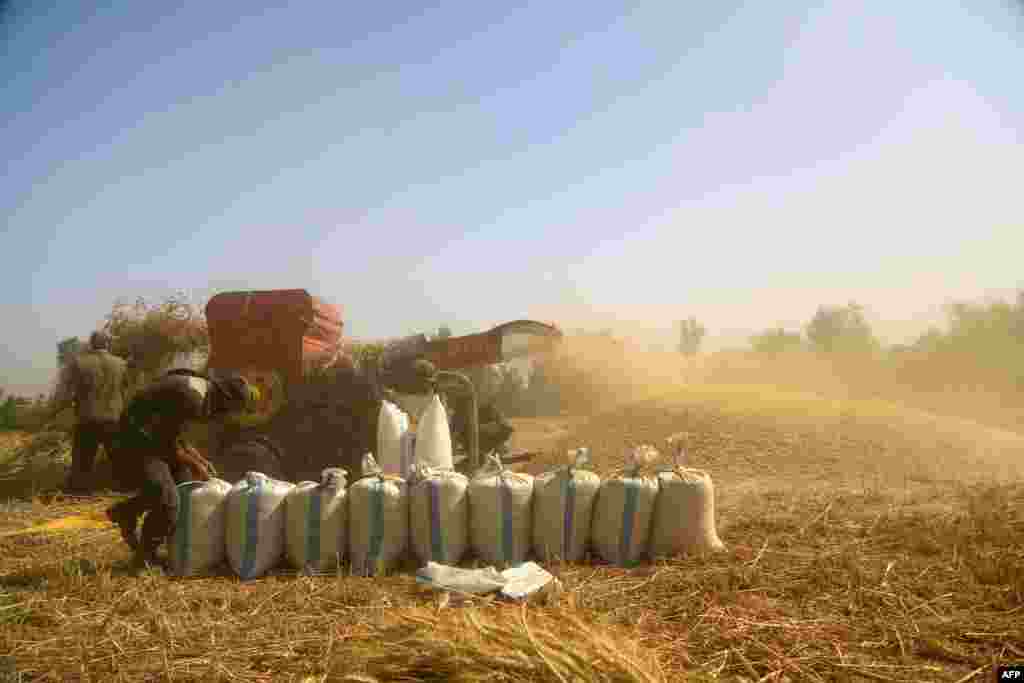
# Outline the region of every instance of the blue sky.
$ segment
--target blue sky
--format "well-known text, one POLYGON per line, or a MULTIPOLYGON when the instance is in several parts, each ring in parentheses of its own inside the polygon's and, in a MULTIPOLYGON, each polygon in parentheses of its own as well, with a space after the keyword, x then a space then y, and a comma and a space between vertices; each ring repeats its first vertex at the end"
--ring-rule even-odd
POLYGON ((1024 249, 1018 175, 1024 158, 1024 12, 1013 2, 651 3, 453 3, 425 6, 408 3, 240 3, 57 3, 53 9, 14 0, 0 29, 4 95, 0 102, 0 146, 8 162, 0 171, 0 309, 4 319, 0 385, 26 392, 51 381, 59 338, 88 334, 118 298, 183 290, 200 300, 221 289, 302 287, 342 305, 353 336, 380 337, 430 330, 446 321, 460 334, 523 316, 631 332, 654 342, 672 341, 671 321, 693 314, 708 326, 710 348, 742 344, 746 335, 770 325, 800 326, 820 303, 862 302, 885 338, 902 340, 942 317, 938 306, 952 299, 1007 295, 1024 284, 1018 256, 1024 249))

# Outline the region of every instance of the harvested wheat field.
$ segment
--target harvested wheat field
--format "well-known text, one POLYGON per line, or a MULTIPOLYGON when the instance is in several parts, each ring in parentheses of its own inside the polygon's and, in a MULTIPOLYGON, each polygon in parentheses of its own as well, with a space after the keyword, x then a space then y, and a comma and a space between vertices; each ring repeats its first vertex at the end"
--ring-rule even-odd
POLYGON ((1024 662, 1024 487, 1018 478, 1024 439, 1013 433, 880 402, 834 401, 759 387, 693 385, 614 405, 591 417, 520 421, 517 440, 550 453, 527 469, 538 472, 560 461, 566 446, 589 445, 601 475, 615 473, 628 446, 685 432, 688 463, 709 470, 717 488, 719 532, 728 549, 717 556, 684 558, 627 570, 593 564, 549 567, 560 585, 524 605, 429 592, 415 584, 410 570, 388 578, 302 577, 283 573, 244 584, 226 575, 186 580, 128 570, 128 551, 100 516, 107 501, 9 503, 0 537, 0 675, 17 672, 27 681, 700 681, 990 681, 995 663, 1024 662))

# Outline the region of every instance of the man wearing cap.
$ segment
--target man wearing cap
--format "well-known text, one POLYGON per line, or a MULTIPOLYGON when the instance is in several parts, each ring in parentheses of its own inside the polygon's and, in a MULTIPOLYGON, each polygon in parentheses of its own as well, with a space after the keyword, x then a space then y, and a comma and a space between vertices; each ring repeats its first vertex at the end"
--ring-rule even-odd
POLYGON ((108 518, 119 526, 124 539, 136 552, 136 563, 156 563, 156 550, 175 530, 179 503, 176 481, 192 477, 182 466, 181 447, 183 434, 189 423, 211 421, 245 409, 258 399, 258 392, 240 375, 231 375, 215 380, 191 371, 172 371, 141 390, 130 402, 121 418, 114 467, 114 475, 126 489, 139 491, 133 498, 117 503, 107 511, 108 518), (137 520, 147 511, 140 538, 136 536, 137 520))
POLYGON ((91 489, 88 478, 92 471, 101 444, 108 458, 113 460, 114 440, 118 430, 118 422, 124 407, 125 384, 127 377, 125 361, 109 352, 110 338, 105 333, 97 331, 90 336, 89 349, 73 358, 63 367, 55 398, 54 416, 73 403, 77 414, 73 440, 72 465, 65 484, 65 490, 84 493, 91 489))
MULTIPOLYGON (((506 444, 513 433, 514 429, 498 408, 493 401, 482 401, 478 408, 478 446, 481 457, 493 452, 503 454, 507 449, 506 444)), ((470 441, 470 425, 469 416, 471 409, 471 403, 468 396, 456 394, 449 400, 453 403, 454 413, 451 419, 451 429, 454 435, 467 449, 470 441)))

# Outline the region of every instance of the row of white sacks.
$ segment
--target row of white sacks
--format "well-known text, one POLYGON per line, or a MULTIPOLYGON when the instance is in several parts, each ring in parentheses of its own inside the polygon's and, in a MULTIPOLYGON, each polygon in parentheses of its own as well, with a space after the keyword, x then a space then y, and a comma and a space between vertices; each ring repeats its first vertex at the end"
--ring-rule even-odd
POLYGON ((285 560, 295 569, 314 573, 336 571, 346 556, 354 574, 376 575, 396 568, 411 550, 418 562, 456 565, 470 554, 497 567, 514 566, 526 561, 531 552, 541 561, 581 561, 589 548, 605 561, 622 566, 632 566, 643 559, 723 549, 715 527, 714 490, 709 474, 680 466, 651 475, 641 475, 642 462, 637 457, 629 474, 604 480, 584 468, 588 460, 586 448, 573 452, 570 466, 538 476, 506 470, 495 457, 471 479, 457 471, 415 464, 408 479, 383 472, 368 453, 362 477, 347 486, 345 470, 325 469, 320 482, 287 483, 253 472, 234 485, 218 479, 180 484, 178 528, 168 547, 172 571, 179 575, 196 575, 210 571, 225 560, 241 579, 259 578, 285 560))

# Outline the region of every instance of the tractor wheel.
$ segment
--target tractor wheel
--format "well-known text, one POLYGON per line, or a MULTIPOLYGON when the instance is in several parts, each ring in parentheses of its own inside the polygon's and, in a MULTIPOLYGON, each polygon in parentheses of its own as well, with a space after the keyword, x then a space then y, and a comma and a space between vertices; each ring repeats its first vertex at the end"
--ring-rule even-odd
POLYGON ((234 483, 241 480, 247 472, 253 471, 262 473, 269 477, 281 480, 285 479, 284 467, 277 453, 262 443, 242 440, 234 443, 223 450, 213 464, 217 470, 218 477, 230 483, 234 483))

